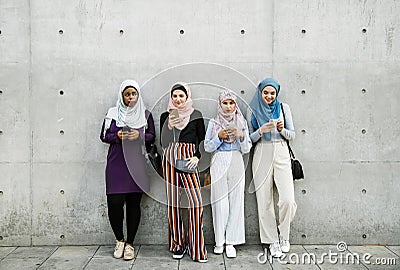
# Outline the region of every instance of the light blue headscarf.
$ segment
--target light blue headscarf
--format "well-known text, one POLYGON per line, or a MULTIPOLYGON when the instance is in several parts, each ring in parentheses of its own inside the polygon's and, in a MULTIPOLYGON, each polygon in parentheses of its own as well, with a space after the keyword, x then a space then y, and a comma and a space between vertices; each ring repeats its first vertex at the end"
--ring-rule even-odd
MULTIPOLYGON (((278 101, 278 97, 280 89, 280 84, 275 79, 271 78, 266 78, 260 82, 257 88, 257 91, 255 95, 250 104, 250 106, 253 112, 251 122, 254 129, 257 129, 264 124, 270 121, 270 119, 278 119, 280 115, 281 109, 280 102, 278 101), (271 104, 267 104, 262 97, 262 90, 267 86, 271 86, 275 88, 277 93, 276 99, 271 104)), ((264 138, 267 140, 271 140, 271 134, 271 132, 264 133, 264 138)))

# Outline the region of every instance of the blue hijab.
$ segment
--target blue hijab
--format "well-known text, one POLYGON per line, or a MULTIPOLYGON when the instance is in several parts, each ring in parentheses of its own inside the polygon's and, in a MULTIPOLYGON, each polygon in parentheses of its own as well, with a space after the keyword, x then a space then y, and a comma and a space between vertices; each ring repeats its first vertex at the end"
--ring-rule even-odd
MULTIPOLYGON (((280 84, 275 79, 271 78, 266 78, 260 82, 257 88, 257 91, 250 104, 250 106, 253 112, 251 122, 254 129, 257 129, 264 124, 270 121, 270 119, 278 119, 280 115, 281 109, 280 102, 278 101, 278 97, 280 89, 280 84), (275 88, 277 93, 276 99, 270 104, 267 104, 264 100, 262 96, 262 90, 267 86, 271 86, 275 88)), ((268 133, 264 133, 264 138, 267 140, 271 140, 271 132, 266 132, 268 133)))

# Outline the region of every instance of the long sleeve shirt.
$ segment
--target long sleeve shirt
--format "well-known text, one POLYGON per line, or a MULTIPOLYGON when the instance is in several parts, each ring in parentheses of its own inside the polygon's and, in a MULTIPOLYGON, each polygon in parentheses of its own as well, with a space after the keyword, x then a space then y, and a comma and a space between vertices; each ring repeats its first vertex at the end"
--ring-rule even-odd
POLYGON ((155 139, 155 130, 153 118, 150 112, 146 110, 147 127, 138 129, 140 136, 137 140, 132 141, 126 140, 121 140, 118 136, 118 131, 122 129, 122 127, 118 127, 115 120, 112 120, 109 128, 104 131, 106 119, 103 122, 100 138, 102 142, 110 144, 107 157, 107 162, 105 174, 106 178, 106 194, 119 194, 135 192, 149 191, 149 182, 145 166, 145 159, 143 152, 144 143, 152 143, 155 139))
POLYGON ((194 155, 200 159, 201 155, 199 147, 200 143, 204 140, 205 136, 205 129, 204 120, 202 115, 200 111, 194 110, 190 117, 189 122, 185 128, 181 130, 174 128, 171 131, 168 127, 168 122, 169 112, 165 112, 161 115, 160 120, 160 138, 162 147, 164 148, 168 147, 169 143, 173 142, 177 142, 192 143, 196 145, 196 151, 194 155), (175 133, 175 138, 173 137, 175 133))
MULTIPOLYGON (((290 141, 294 139, 295 137, 295 133, 293 121, 291 111, 289 105, 285 103, 282 103, 285 115, 285 119, 284 120, 282 109, 280 114, 279 119, 284 122, 284 128, 283 128, 280 133, 277 129, 270 131, 271 135, 271 140, 269 141, 275 142, 284 141, 284 137, 285 138, 290 141)), ((250 137, 253 143, 254 143, 261 139, 266 140, 264 136, 260 135, 258 131, 259 127, 254 127, 252 124, 251 120, 252 114, 250 110, 248 110, 247 115, 247 119, 250 133, 250 137)))
POLYGON ((213 128, 215 124, 214 120, 210 120, 207 129, 204 146, 206 152, 212 153, 218 151, 230 151, 239 150, 243 154, 249 153, 252 145, 249 135, 249 132, 247 128, 242 131, 244 137, 243 141, 240 141, 240 137, 237 137, 235 141, 231 143, 219 138, 218 134, 212 135, 213 128))

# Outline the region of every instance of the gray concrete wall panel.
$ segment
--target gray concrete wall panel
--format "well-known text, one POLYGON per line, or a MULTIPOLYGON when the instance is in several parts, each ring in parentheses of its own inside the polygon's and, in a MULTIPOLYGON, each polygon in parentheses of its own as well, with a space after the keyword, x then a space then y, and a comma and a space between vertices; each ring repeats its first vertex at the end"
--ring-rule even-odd
MULTIPOLYGON (((305 170, 306 179, 295 183, 298 212, 292 225, 291 242, 301 244, 330 244, 345 240, 349 244, 399 244, 400 235, 399 200, 399 126, 400 40, 398 33, 400 4, 397 0, 333 1, 306 0, 282 1, 159 1, 66 1, 18 0, 0 2, 0 246, 19 245, 72 245, 111 244, 114 240, 108 221, 105 193, 104 172, 108 146, 99 141, 100 126, 107 109, 115 104, 118 88, 122 80, 132 78, 140 82, 146 106, 152 110, 159 137, 159 116, 165 110, 170 87, 176 81, 190 81, 195 107, 201 109, 207 121, 215 115, 218 92, 225 87, 238 92, 240 107, 244 110, 253 96, 257 83, 266 76, 274 75, 282 84, 280 100, 288 103, 292 110, 296 131, 293 147, 305 170)), ((136 242, 146 244, 167 243, 167 213, 164 183, 150 170, 152 190, 142 201, 142 218, 136 242)), ((255 195, 247 192, 251 186, 251 158, 246 171, 245 219, 247 243, 259 243, 258 218, 255 195)), ((205 242, 212 244, 214 240, 210 206, 206 205, 204 215, 205 242)), ((210 156, 205 154, 201 165, 206 166, 210 156)), ((209 192, 204 191, 204 202, 209 201, 209 192)))

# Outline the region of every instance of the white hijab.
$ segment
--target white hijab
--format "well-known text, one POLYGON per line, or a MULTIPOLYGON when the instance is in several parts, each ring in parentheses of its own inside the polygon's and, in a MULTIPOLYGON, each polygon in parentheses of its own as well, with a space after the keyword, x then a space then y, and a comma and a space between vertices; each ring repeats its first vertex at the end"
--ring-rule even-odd
POLYGON ((145 114, 146 107, 145 106, 141 96, 139 84, 133 80, 126 80, 122 82, 119 90, 118 99, 115 107, 110 108, 106 116, 106 122, 104 130, 105 131, 109 128, 113 119, 116 121, 117 127, 121 127, 128 126, 131 128, 138 129, 147 126, 147 122, 145 114), (128 87, 132 87, 136 89, 138 93, 138 98, 137 102, 134 107, 130 107, 124 104, 123 99, 123 91, 128 87))

